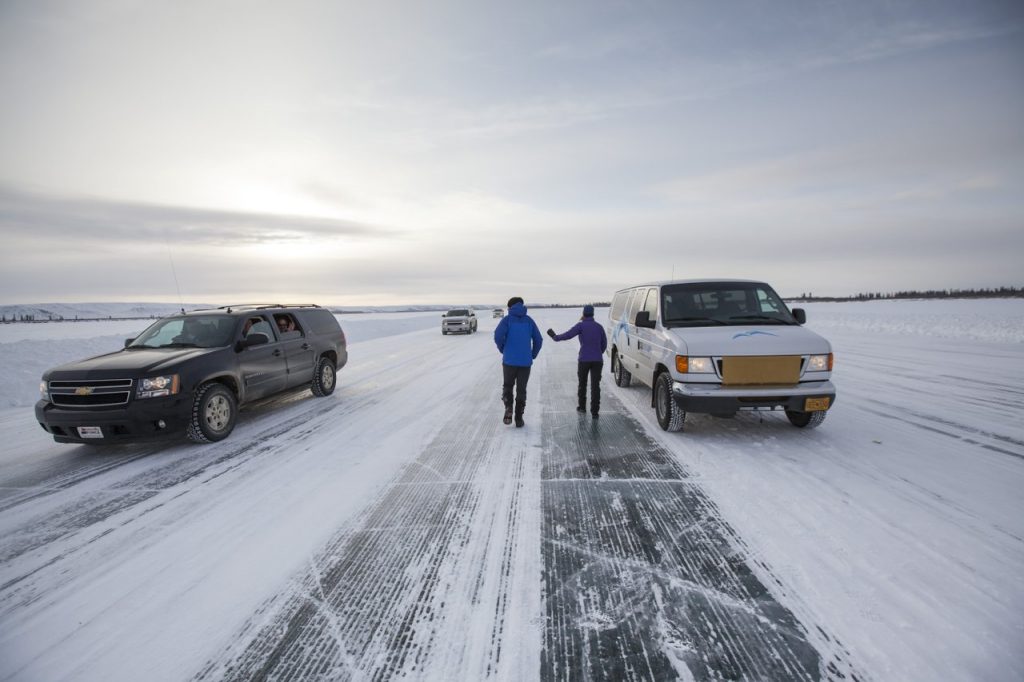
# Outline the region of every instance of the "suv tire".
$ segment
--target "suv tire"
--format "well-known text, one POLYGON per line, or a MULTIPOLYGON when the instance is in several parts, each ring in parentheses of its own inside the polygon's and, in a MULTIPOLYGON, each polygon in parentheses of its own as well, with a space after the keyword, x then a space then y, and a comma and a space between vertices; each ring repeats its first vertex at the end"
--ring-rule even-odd
POLYGON ((321 358, 317 364, 311 384, 311 391, 315 397, 324 397, 330 395, 334 392, 336 385, 336 372, 334 364, 327 356, 321 358))
POLYGON ((611 370, 614 377, 615 384, 620 387, 629 387, 631 383, 631 373, 623 367, 618 354, 613 352, 611 363, 611 370))
POLYGON ((799 428, 815 428, 823 422, 826 416, 827 412, 823 410, 821 411, 808 412, 790 411, 786 410, 786 415, 792 425, 799 428))
POLYGON ((655 381, 654 398, 657 419, 660 427, 665 431, 674 432, 682 430, 686 415, 685 411, 678 406, 672 395, 672 380, 669 372, 662 372, 655 381))
POLYGON ((193 403, 191 419, 187 431, 188 439, 198 443, 217 442, 227 437, 233 430, 238 414, 236 397, 225 385, 215 382, 208 382, 197 389, 193 403))

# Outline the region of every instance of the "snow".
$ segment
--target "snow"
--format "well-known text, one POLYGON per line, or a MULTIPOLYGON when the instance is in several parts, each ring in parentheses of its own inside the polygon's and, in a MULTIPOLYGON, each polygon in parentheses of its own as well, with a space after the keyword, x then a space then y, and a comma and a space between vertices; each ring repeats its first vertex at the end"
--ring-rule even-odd
MULTIPOLYGON (((557 408, 574 401, 575 343, 546 343, 531 378, 525 430, 500 425, 498 355, 488 337, 497 321, 481 315, 479 335, 441 337, 439 312, 339 315, 351 348, 336 394, 323 400, 294 392, 248 407, 229 440, 205 447, 178 442, 99 449, 54 444, 31 414, 40 373, 53 364, 119 348, 140 321, 0 325, 0 423, 5 435, 0 450, 0 680, 159 680, 245 678, 246 666, 274 646, 281 617, 314 606, 310 621, 330 634, 313 638, 337 679, 357 678, 374 670, 415 679, 533 679, 550 676, 539 664, 551 642, 545 603, 556 595, 543 589, 550 524, 567 547, 577 520, 553 518, 541 470, 567 428, 578 428, 571 447, 640 430, 614 463, 625 467, 645 437, 665 450, 724 530, 734 560, 743 560, 776 600, 792 613, 821 659, 864 680, 1024 679, 1024 300, 807 303, 808 325, 834 343, 838 402, 817 431, 794 430, 779 413, 723 419, 689 414, 684 434, 665 434, 656 425, 646 388, 616 388, 604 371, 605 408, 598 424, 557 408), (388 612, 407 625, 402 637, 378 644, 364 624, 388 612)), ((652 630, 676 677, 700 679, 706 671, 689 668, 698 645, 672 621, 670 583, 653 582, 652 630)), ((579 592, 582 631, 609 633, 626 614, 597 609, 598 594, 579 592)), ((598 531, 630 512, 627 488, 607 487, 608 506, 594 526, 598 531)), ((541 329, 565 330, 579 317, 576 310, 532 311, 541 329)), ((656 480, 632 479, 652 495, 667 488, 656 480)), ((616 472, 605 468, 598 485, 616 486, 616 472)), ((609 555, 601 559, 620 576, 623 564, 609 555)), ((557 483, 585 491, 582 477, 557 483)))

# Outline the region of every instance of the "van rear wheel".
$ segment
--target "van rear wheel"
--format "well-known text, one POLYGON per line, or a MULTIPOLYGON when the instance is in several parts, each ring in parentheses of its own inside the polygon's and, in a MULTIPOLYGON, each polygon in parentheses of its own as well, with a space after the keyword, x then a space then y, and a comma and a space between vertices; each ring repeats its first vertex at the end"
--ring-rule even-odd
POLYGON ((613 353, 612 357, 611 368, 614 377, 615 385, 622 387, 628 387, 631 383, 631 373, 623 367, 621 361, 617 353, 613 353))
POLYGON ((792 425, 799 428, 815 428, 823 422, 826 416, 827 412, 823 410, 821 411, 808 412, 790 411, 786 410, 786 415, 792 425))
POLYGON ((655 404, 657 419, 660 427, 665 431, 674 432, 682 430, 684 424, 686 413, 676 402, 672 394, 672 379, 668 372, 662 372, 657 378, 655 384, 655 404))

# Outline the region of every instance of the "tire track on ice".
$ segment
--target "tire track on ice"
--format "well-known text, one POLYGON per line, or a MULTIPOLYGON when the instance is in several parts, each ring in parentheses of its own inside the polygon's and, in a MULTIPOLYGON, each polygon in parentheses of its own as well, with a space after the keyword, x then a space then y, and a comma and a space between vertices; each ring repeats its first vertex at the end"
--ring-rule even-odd
POLYGON ((531 648, 527 632, 538 613, 539 519, 538 455, 528 429, 510 429, 501 424, 496 378, 489 376, 469 393, 416 460, 352 525, 339 531, 316 556, 307 572, 279 597, 266 602, 222 653, 198 672, 196 680, 245 679, 307 680, 312 679, 518 679, 522 669, 537 660, 539 641, 531 648), (482 417, 480 404, 495 407, 482 417))
POLYGON ((545 414, 542 475, 544 591, 546 619, 540 677, 545 680, 721 679, 780 680, 858 679, 841 644, 830 637, 830 659, 825 661, 809 640, 827 638, 824 631, 812 637, 790 610, 778 602, 749 566, 743 546, 713 503, 671 453, 654 441, 611 391, 603 391, 604 408, 599 421, 572 411, 575 400, 575 375, 567 361, 565 369, 544 371, 545 414))

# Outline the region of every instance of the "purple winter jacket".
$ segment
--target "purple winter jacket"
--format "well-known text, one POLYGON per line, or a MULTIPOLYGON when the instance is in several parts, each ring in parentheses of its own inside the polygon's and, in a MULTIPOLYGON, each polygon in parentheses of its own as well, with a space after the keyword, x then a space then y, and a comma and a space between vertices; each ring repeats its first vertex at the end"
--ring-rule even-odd
POLYGON ((591 317, 585 317, 565 333, 554 336, 554 340, 561 341, 570 339, 578 335, 580 344, 580 350, 578 358, 579 362, 590 362, 603 361, 603 354, 607 347, 607 338, 603 326, 591 317))

